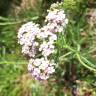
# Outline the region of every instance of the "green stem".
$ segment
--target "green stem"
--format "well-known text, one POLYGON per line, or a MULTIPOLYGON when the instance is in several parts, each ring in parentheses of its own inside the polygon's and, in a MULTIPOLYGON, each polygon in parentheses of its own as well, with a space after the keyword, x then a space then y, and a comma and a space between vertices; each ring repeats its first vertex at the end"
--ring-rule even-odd
POLYGON ((16 62, 12 61, 1 61, 0 64, 27 64, 27 62, 25 61, 20 61, 16 62))
POLYGON ((39 19, 38 18, 38 16, 28 19, 20 20, 15 20, 14 18, 14 21, 2 22, 1 21, 0 26, 11 25, 12 25, 15 24, 13 25, 19 24, 23 22, 28 22, 26 21, 33 20, 31 21, 39 19))
POLYGON ((71 51, 73 52, 77 52, 77 50, 75 50, 67 45, 65 47, 71 51))
POLYGON ((63 58, 73 53, 71 52, 69 52, 60 57, 61 58, 63 58))
POLYGON ((96 72, 96 69, 93 68, 84 63, 81 59, 80 55, 78 53, 76 54, 77 58, 82 65, 91 70, 96 72))

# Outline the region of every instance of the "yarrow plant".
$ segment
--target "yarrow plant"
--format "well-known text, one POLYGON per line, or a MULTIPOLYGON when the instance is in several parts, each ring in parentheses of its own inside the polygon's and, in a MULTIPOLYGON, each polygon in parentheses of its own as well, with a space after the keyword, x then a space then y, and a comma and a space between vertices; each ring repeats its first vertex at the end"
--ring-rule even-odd
POLYGON ((48 10, 48 15, 46 16, 45 23, 46 23, 45 26, 44 26, 40 28, 39 24, 36 24, 32 22, 29 22, 21 26, 20 30, 19 28, 18 37, 18 42, 22 47, 22 52, 23 54, 28 56, 29 57, 29 61, 28 68, 29 71, 35 79, 40 80, 44 80, 48 79, 50 75, 54 72, 55 72, 55 68, 56 62, 52 59, 49 57, 55 53, 55 42, 57 39, 57 33, 59 33, 63 32, 64 28, 65 28, 67 23, 68 23, 68 19, 67 19, 63 9, 58 9, 58 3, 55 4, 52 4, 50 10, 48 10))

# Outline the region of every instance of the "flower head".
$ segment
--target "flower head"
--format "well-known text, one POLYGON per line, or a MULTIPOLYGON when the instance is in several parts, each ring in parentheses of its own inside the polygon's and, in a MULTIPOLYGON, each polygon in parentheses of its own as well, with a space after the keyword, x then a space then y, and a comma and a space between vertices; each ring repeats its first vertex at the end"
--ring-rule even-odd
POLYGON ((65 15, 64 10, 60 9, 58 9, 58 3, 54 4, 53 4, 50 9, 52 10, 48 11, 48 15, 46 17, 46 21, 45 19, 46 25, 40 28, 39 29, 39 25, 32 22, 29 22, 21 26, 20 30, 19 28, 18 37, 18 42, 22 47, 22 53, 29 56, 29 60, 28 69, 29 71, 35 79, 40 80, 44 80, 48 79, 51 74, 55 72, 55 70, 54 66, 56 65, 53 60, 50 56, 55 53, 55 42, 57 39, 57 33, 64 32, 64 27, 65 29, 67 22, 68 24, 68 20, 65 15), (38 54, 40 54, 39 58, 38 55, 38 54))
POLYGON ((44 58, 40 58, 38 59, 31 59, 29 60, 28 69, 29 71, 35 79, 40 80, 45 80, 49 78, 49 75, 53 73, 54 71, 55 73, 54 65, 56 64, 52 61, 48 61, 50 60, 44 58))

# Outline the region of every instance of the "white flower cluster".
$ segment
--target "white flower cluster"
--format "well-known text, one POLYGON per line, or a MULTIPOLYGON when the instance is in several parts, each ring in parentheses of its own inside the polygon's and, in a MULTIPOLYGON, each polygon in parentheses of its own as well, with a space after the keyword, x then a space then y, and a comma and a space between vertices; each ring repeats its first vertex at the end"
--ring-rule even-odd
POLYGON ((29 56, 30 60, 29 59, 28 69, 31 73, 34 78, 40 80, 44 80, 48 79, 50 74, 52 74, 55 70, 54 66, 55 64, 53 60, 50 60, 49 56, 55 52, 55 47, 54 43, 57 39, 57 32, 63 32, 64 28, 68 22, 68 20, 65 15, 63 10, 61 9, 57 9, 53 8, 55 9, 50 10, 47 16, 46 17, 46 21, 45 19, 46 25, 41 28, 40 29, 39 25, 32 22, 29 22, 21 26, 20 30, 19 28, 18 37, 18 42, 21 46, 22 44, 22 53, 29 56), (38 58, 38 54, 42 54, 39 56, 38 58))
POLYGON ((50 74, 52 74, 55 70, 53 66, 56 64, 52 61, 50 61, 45 58, 39 58, 41 59, 37 58, 35 59, 30 59, 29 61, 28 68, 29 72, 31 72, 33 77, 36 79, 40 80, 44 80, 48 79, 50 74))
POLYGON ((50 11, 49 10, 48 16, 47 14, 45 22, 48 22, 47 26, 49 26, 49 30, 52 32, 56 32, 54 33, 58 32, 62 32, 64 28, 65 27, 66 27, 67 22, 68 24, 68 19, 66 17, 64 13, 64 10, 60 9, 55 9, 50 11))
POLYGON ((22 44, 22 53, 31 57, 34 57, 36 53, 36 48, 37 48, 39 43, 37 42, 35 41, 37 40, 35 40, 38 33, 40 33, 40 30, 38 25, 32 22, 29 22, 23 25, 22 26, 19 30, 18 35, 18 44, 19 42, 21 46, 22 44))

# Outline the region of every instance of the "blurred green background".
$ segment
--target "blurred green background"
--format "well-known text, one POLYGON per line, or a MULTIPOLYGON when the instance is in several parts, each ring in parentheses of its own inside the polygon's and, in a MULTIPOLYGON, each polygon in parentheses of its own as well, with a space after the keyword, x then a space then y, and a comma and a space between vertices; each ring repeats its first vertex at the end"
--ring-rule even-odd
MULTIPOLYGON (((53 78, 47 81, 41 82, 36 81, 32 79, 32 78, 28 73, 27 69, 27 65, 28 61, 26 59, 21 53, 21 48, 18 43, 17 36, 18 29, 19 29, 21 25, 31 20, 42 25, 43 20, 46 15, 46 11, 52 3, 57 2, 61 2, 61 0, 0 0, 0 96, 72 96, 74 95, 70 95, 70 90, 68 86, 72 86, 67 84, 67 82, 63 80, 65 78, 61 75, 63 74, 61 66, 53 78)), ((91 49, 91 58, 89 55, 88 59, 89 57, 95 64, 96 62, 96 1, 94 0, 64 0, 63 5, 63 7, 65 11, 68 15, 67 17, 71 20, 69 21, 74 25, 70 26, 69 25, 70 32, 79 31, 81 32, 80 35, 83 39, 81 40, 82 42, 83 52, 86 54, 88 48, 91 49), (91 46, 91 48, 88 47, 91 46)), ((77 75, 77 87, 79 96, 96 96, 96 73, 92 72, 85 68, 80 65, 78 65, 77 75)), ((70 60, 67 62, 70 62, 71 58, 67 60, 70 60)))

